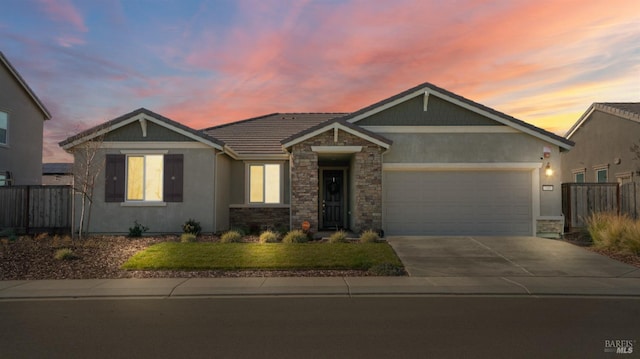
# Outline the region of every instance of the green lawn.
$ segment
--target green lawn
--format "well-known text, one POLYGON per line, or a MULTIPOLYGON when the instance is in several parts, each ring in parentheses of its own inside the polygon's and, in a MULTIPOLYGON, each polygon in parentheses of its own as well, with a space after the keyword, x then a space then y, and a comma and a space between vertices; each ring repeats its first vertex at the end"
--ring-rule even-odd
POLYGON ((375 265, 382 264, 402 265, 392 248, 386 243, 311 243, 293 244, 271 243, 262 244, 256 243, 188 243, 164 242, 152 246, 130 258, 121 268, 131 270, 209 270, 213 269, 232 270, 262 269, 269 270, 340 269, 351 269, 366 270, 375 265))

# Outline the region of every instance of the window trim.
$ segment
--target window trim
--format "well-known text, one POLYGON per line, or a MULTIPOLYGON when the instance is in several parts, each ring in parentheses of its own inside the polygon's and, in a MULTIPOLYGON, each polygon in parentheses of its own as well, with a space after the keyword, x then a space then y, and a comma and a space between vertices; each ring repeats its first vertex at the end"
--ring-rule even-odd
POLYGON ((634 177, 633 174, 635 174, 631 171, 626 171, 628 172, 617 173, 615 174, 616 180, 617 183, 621 184, 633 182, 634 177))
POLYGON ((9 147, 10 141, 10 130, 9 132, 10 124, 10 114, 8 111, 1 109, 0 108, 0 112, 6 114, 6 122, 7 122, 5 130, 6 136, 5 142, 0 142, 0 147, 9 147))
POLYGON ((596 183, 608 183, 609 179, 610 179, 609 174, 609 166, 608 164, 605 164, 601 165, 593 166, 594 174, 594 180, 596 183), (605 171, 606 175, 606 181, 604 182, 600 182, 598 179, 598 173, 601 171, 605 171))
MULTIPOLYGON (((245 204, 251 206, 279 206, 284 204, 284 161, 245 161, 245 204), (261 166, 264 168, 265 165, 279 165, 279 201, 276 203, 266 203, 264 197, 266 197, 266 190, 263 194, 263 202, 251 202, 251 166, 261 166)), ((263 181, 263 188, 266 188, 266 181, 263 181)), ((263 180, 265 173, 263 170, 263 180)))
POLYGON ((586 168, 580 168, 578 169, 574 169, 570 172, 572 172, 573 180, 574 183, 585 183, 586 181, 586 168), (577 179, 577 175, 579 175, 582 174, 583 178, 583 182, 578 182, 577 179))
MULTIPOLYGON (((128 151, 131 153, 125 154, 125 184, 124 203, 128 205, 136 204, 141 205, 147 204, 152 205, 161 205, 165 203, 164 198, 164 154, 156 153, 132 153, 135 152, 141 152, 139 151, 128 151), (134 157, 144 157, 143 171, 143 188, 142 190, 144 198, 146 192, 146 188, 144 185, 146 185, 146 156, 162 156, 162 164, 163 164, 161 177, 160 178, 161 184, 160 186, 162 199, 158 200, 134 199, 129 199, 129 158, 134 157)), ((155 152, 154 150, 149 152, 155 152)))

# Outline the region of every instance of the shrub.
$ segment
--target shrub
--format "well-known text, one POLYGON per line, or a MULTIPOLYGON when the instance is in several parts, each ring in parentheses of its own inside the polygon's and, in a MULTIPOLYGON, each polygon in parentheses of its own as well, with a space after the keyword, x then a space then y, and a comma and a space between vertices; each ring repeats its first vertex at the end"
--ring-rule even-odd
POLYGON ((139 223, 138 223, 136 219, 134 222, 134 226, 129 228, 129 237, 141 237, 143 233, 149 230, 149 228, 139 223))
POLYGON ((235 226, 230 229, 230 231, 234 231, 238 233, 243 237, 249 234, 249 227, 245 226, 235 226))
POLYGON ((0 230, 0 237, 7 237, 9 241, 15 241, 19 238, 18 237, 14 228, 7 228, 6 229, 0 230))
POLYGON ((616 252, 636 254, 640 254, 640 221, 634 220, 625 215, 620 215, 609 213, 592 213, 587 220, 587 228, 592 239, 594 246, 616 252))
POLYGON ((192 219, 187 220, 182 226, 183 232, 187 234, 192 234, 196 236, 200 234, 202 229, 200 223, 192 219))
POLYGON ((277 242, 279 238, 279 234, 275 232, 270 230, 266 230, 261 233, 259 237, 259 242, 262 243, 273 243, 277 242))
POLYGON ((182 243, 186 243, 195 242, 197 237, 196 238, 196 234, 190 233, 183 233, 180 238, 180 240, 182 243))
POLYGON ((78 259, 78 256, 69 248, 61 248, 63 249, 59 249, 55 252, 54 257, 57 260, 71 260, 78 259))
POLYGON ((404 267, 399 265, 388 263, 377 264, 370 267, 368 271, 372 274, 378 276, 404 276, 406 273, 404 267))
POLYGON ((378 241, 379 237, 377 233, 375 231, 371 230, 365 230, 361 235, 359 241, 362 243, 373 243, 377 241, 378 241))
POLYGON ((301 230, 292 230, 287 233, 284 237, 282 241, 284 243, 304 243, 308 241, 308 237, 306 233, 305 233, 301 230))
POLYGON ((220 239, 221 243, 236 243, 241 241, 243 237, 239 232, 232 230, 226 232, 222 235, 220 239))
POLYGON ((340 230, 335 232, 329 237, 329 243, 343 243, 347 241, 347 234, 344 230, 340 230))

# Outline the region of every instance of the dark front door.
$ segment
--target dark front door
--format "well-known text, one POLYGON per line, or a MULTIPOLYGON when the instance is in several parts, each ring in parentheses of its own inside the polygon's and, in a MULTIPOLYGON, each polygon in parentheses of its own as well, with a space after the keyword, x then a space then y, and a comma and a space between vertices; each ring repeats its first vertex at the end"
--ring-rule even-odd
POLYGON ((344 225, 344 189, 343 182, 344 172, 341 170, 324 170, 323 173, 322 200, 321 204, 322 216, 322 226, 325 228, 342 228, 344 225))

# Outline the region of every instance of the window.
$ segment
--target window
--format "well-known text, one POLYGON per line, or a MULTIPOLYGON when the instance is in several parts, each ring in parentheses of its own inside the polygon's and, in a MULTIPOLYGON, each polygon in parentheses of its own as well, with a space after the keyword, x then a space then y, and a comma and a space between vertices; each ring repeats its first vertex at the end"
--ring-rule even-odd
POLYGON ((0 172, 0 186, 9 186, 11 181, 10 174, 9 172, 0 172))
POLYGON ((251 164, 249 167, 249 203, 263 203, 268 204, 281 203, 281 164, 251 164))
POLYGON ((6 145, 8 142, 8 115, 6 112, 0 111, 0 145, 6 145))
POLYGON ((105 183, 105 202, 153 202, 183 202, 183 154, 131 154, 127 155, 121 154, 116 155, 110 154, 106 156, 105 183))
POLYGON ((574 173, 574 182, 579 183, 584 183, 585 181, 585 174, 584 172, 574 173))
POLYGON ((607 182, 608 176, 608 169, 606 168, 602 168, 604 169, 600 169, 596 170, 596 182, 600 183, 604 183, 607 182))
POLYGON ((163 201, 163 155, 131 155, 127 157, 127 175, 126 197, 127 201, 163 201))

